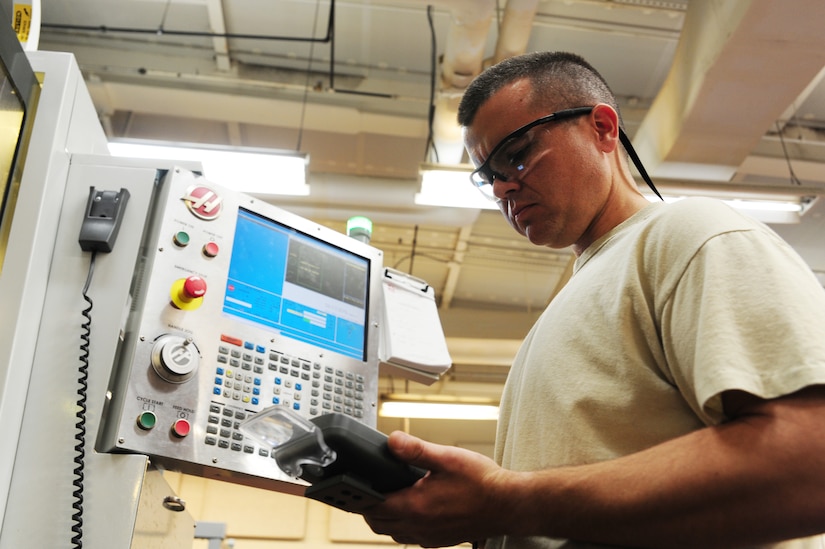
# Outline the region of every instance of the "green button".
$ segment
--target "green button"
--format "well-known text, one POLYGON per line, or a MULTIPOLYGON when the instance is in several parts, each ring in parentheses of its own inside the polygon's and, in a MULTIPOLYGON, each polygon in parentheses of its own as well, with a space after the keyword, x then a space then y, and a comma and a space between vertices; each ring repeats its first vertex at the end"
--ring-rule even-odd
POLYGON ((140 414, 137 419, 137 423, 138 427, 144 430, 150 430, 156 425, 157 419, 156 415, 152 412, 146 411, 140 414))
POLYGON ((190 236, 184 231, 179 231, 174 235, 173 240, 176 245, 180 247, 184 247, 188 245, 190 241, 190 236))

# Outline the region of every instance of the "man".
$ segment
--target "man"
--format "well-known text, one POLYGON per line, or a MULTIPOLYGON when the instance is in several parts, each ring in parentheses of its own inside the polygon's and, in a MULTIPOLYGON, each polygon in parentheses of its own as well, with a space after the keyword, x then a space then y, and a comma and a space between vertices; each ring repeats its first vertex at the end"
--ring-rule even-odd
POLYGON ((472 180, 495 199, 512 228, 537 245, 572 249, 577 256, 574 275, 536 323, 516 357, 503 394, 495 462, 466 450, 430 444, 402 433, 392 433, 389 446, 400 459, 431 470, 428 476, 364 513, 374 531, 392 535, 398 542, 437 546, 486 541, 486 547, 745 547, 822 548, 825 518, 825 293, 803 261, 769 229, 710 199, 689 199, 674 204, 650 203, 637 191, 620 139, 621 123, 615 99, 600 75, 580 57, 564 53, 536 53, 507 60, 481 74, 469 88, 458 111, 467 149, 477 168, 472 180))

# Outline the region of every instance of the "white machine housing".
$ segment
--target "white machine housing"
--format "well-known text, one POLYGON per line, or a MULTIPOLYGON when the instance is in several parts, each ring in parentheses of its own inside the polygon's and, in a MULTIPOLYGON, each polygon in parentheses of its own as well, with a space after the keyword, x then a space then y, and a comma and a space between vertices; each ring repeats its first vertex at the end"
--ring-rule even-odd
MULTIPOLYGON (((0 431, 0 549, 23 547, 66 547, 80 529, 84 547, 135 548, 148 539, 153 547, 183 548, 192 542, 192 517, 168 508, 159 492, 175 497, 156 466, 294 493, 303 493, 305 486, 281 473, 273 459, 236 437, 235 414, 252 414, 274 404, 295 406, 308 417, 326 411, 325 404, 374 427, 376 416, 378 361, 381 253, 372 247, 251 197, 217 188, 198 175, 199 165, 111 157, 95 109, 73 56, 67 54, 33 51, 28 57, 43 83, 0 281, 0 431), (316 339, 286 337, 286 326, 269 326, 223 311, 240 210, 252 217, 295 229, 295 238, 328 245, 363 268, 364 304, 340 304, 330 316, 353 319, 356 308, 364 317, 347 328, 361 326, 364 351, 323 348, 316 339), (78 241, 91 186, 102 191, 128 190, 130 196, 116 241, 110 253, 97 253, 91 278, 91 252, 82 251, 78 241), (209 201, 190 200, 204 187, 221 197, 221 215, 212 220, 204 209, 209 201), (196 276, 206 283, 206 294, 181 298, 180 282, 196 276), (229 388, 227 371, 236 357, 241 365, 229 388), (85 317, 84 281, 94 305, 85 317), (267 392, 255 402, 250 398, 256 387, 267 392), (252 370, 244 370, 245 355, 250 350, 252 370), (89 375, 82 384, 80 371, 85 363, 89 375), (189 244, 182 247, 181 232, 189 235, 189 244)), ((306 313, 301 321, 321 323, 321 318, 306 313)))

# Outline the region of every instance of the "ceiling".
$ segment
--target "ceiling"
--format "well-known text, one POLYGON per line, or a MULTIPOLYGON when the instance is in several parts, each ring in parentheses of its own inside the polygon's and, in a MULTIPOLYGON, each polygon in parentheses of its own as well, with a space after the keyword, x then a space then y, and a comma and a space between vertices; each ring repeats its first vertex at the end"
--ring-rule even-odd
MULTIPOLYGON (((348 0, 51 0, 43 3, 39 50, 72 52, 76 56, 108 137, 300 150, 310 154, 310 197, 273 200, 280 206, 342 231, 349 215, 368 215, 375 223, 372 244, 385 252, 385 264, 426 280, 434 288, 455 368, 432 390, 497 393, 518 342, 571 273, 572 252, 535 247, 512 231, 497 211, 415 206, 420 162, 460 163, 463 159, 454 121, 455 104, 469 79, 491 61, 527 50, 569 50, 581 54, 603 73, 619 99, 628 132, 654 179, 666 186, 699 180, 718 186, 798 186, 825 189, 825 86, 819 76, 825 64, 825 37, 816 23, 825 19, 825 2, 800 0, 789 10, 786 0, 723 1, 719 0, 433 0, 429 1, 348 0)), ((798 224, 775 227, 798 249, 825 284, 825 250, 820 240, 825 222, 825 200, 818 201, 798 224)))

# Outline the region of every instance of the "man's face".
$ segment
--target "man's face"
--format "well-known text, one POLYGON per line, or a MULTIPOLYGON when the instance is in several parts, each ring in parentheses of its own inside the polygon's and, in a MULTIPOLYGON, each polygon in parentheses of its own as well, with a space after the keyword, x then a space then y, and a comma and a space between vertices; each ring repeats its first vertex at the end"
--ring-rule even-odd
MULTIPOLYGON (((607 157, 598 142, 598 136, 591 114, 536 126, 527 138, 503 148, 505 156, 524 162, 524 171, 506 181, 494 178, 493 191, 502 212, 513 228, 537 245, 559 248, 580 244, 582 249, 591 242, 591 230, 610 194, 610 174, 607 157)), ((480 165, 503 139, 516 129, 550 113, 530 103, 530 83, 522 79, 500 90, 480 108, 471 126, 465 129, 464 139, 468 152, 476 165, 480 165)))

